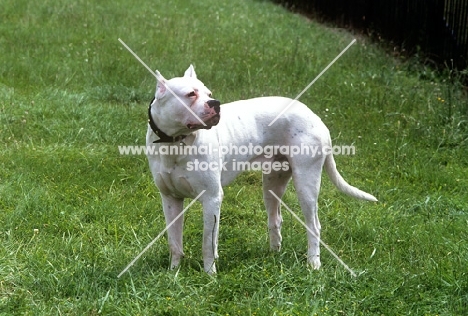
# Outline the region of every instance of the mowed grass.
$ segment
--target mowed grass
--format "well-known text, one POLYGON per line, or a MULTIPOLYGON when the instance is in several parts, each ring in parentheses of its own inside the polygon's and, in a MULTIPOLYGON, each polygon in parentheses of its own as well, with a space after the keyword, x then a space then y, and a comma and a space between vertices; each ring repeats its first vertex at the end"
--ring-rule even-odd
MULTIPOLYGON (((361 37, 301 98, 329 126, 335 145, 355 145, 356 155, 335 157, 340 171, 350 183, 377 196, 379 203, 358 202, 340 194, 324 175, 319 205, 323 239, 359 276, 355 278, 322 247, 322 270, 314 271, 306 266, 306 231, 287 211, 284 216, 282 253, 270 253, 261 186, 261 174, 245 173, 226 189, 221 219, 219 273, 215 278, 202 273, 201 243, 202 225, 200 204, 196 203, 187 213, 185 224, 185 258, 179 271, 168 271, 169 257, 166 238, 162 238, 119 280, 116 276, 164 227, 160 197, 154 185, 144 156, 120 156, 118 145, 143 145, 146 131, 146 108, 154 93, 155 79, 118 41, 120 37, 153 69, 159 69, 166 78, 180 75, 193 62, 198 75, 222 102, 265 95, 296 96, 354 37, 350 33, 317 24, 265 1, 107 1, 3 1, 0 14, 0 208, 0 315, 366 315, 466 315, 468 311, 468 211, 467 98, 454 73, 438 75, 413 60, 403 62, 361 37)), ((283 199, 296 213, 301 214, 292 185, 283 199)))

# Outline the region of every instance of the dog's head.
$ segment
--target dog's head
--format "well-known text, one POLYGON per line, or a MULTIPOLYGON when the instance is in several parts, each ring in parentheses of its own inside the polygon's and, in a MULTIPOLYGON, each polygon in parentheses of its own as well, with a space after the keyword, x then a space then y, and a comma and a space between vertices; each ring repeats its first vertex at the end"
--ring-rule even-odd
POLYGON ((189 66, 183 77, 178 77, 167 80, 156 70, 157 82, 155 96, 152 107, 157 117, 158 125, 167 134, 174 136, 187 134, 199 129, 209 129, 218 124, 220 117, 220 102, 211 97, 211 92, 197 77, 192 65, 189 66))

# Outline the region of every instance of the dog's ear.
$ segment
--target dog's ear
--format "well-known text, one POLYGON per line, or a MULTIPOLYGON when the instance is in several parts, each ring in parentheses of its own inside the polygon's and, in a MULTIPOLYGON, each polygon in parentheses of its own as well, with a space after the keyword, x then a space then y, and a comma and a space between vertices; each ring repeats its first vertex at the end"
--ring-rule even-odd
POLYGON ((165 94, 167 90, 166 83, 166 79, 161 75, 159 71, 156 70, 156 74, 157 82, 156 87, 155 98, 158 100, 162 98, 165 94))
POLYGON ((187 70, 185 71, 184 76, 185 77, 197 78, 197 76, 194 69, 193 65, 191 64, 187 70))

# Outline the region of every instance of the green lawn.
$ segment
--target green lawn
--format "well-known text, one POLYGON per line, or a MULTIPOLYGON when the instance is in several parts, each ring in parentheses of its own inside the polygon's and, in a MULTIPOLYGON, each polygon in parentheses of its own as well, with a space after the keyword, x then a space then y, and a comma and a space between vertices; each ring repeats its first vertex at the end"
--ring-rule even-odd
MULTIPOLYGON (((359 275, 355 279, 322 247, 322 269, 316 272, 306 267, 306 231, 289 213, 284 215, 282 252, 270 253, 259 173, 245 173, 226 189, 221 216, 219 274, 213 278, 202 272, 201 244, 202 224, 200 203, 196 203, 187 213, 185 227, 185 258, 180 271, 168 271, 169 257, 166 238, 162 238, 119 280, 116 276, 164 227, 160 197, 154 185, 144 156, 120 156, 118 145, 145 145, 146 108, 154 93, 155 79, 118 41, 120 37, 153 69, 158 69, 167 78, 180 75, 193 62, 198 75, 222 102, 265 95, 295 96, 354 38, 354 34, 320 25, 264 0, 141 1, 45 1, 3 0, 0 15, 0 315, 370 315, 466 315, 468 311, 468 100, 454 73, 438 75, 415 60, 396 60, 390 53, 361 38, 300 98, 329 126, 335 145, 356 145, 356 155, 335 157, 340 171, 350 183, 377 196, 379 204, 353 200, 339 193, 324 175, 319 205, 323 240, 359 275)), ((283 199, 296 213, 301 213, 292 185, 283 199)))

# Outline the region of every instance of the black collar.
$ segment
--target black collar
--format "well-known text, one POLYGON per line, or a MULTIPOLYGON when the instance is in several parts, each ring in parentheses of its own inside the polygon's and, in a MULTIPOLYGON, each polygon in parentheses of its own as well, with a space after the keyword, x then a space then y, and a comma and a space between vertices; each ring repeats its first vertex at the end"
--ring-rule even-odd
POLYGON ((154 97, 148 108, 148 121, 149 125, 154 133, 160 138, 152 143, 168 143, 179 142, 184 139, 187 135, 181 135, 176 137, 170 136, 166 134, 160 129, 159 128, 154 121, 151 112, 151 106, 154 100, 154 97))

